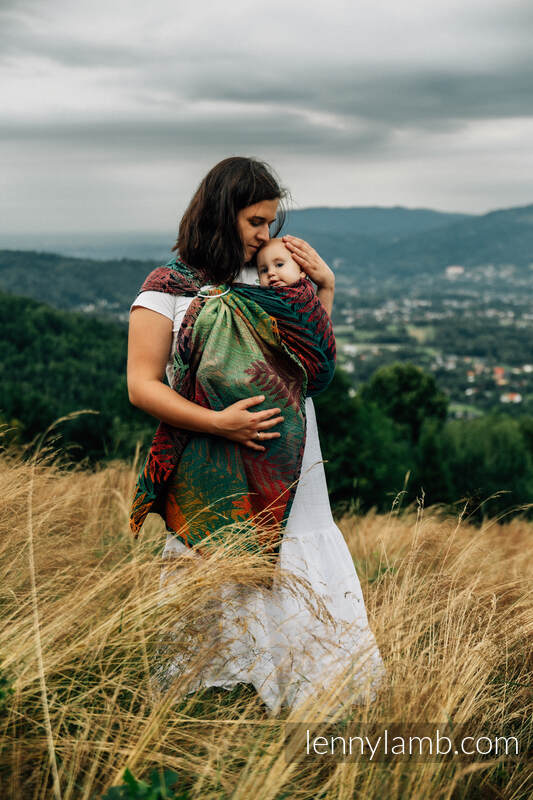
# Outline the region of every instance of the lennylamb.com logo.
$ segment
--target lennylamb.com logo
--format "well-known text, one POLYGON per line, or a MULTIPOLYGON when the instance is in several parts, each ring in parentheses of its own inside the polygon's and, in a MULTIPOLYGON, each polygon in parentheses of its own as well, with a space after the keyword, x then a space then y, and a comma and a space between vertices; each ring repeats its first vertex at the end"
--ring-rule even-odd
POLYGON ((456 725, 448 721, 444 723, 381 723, 341 722, 333 724, 316 722, 306 723, 287 723, 285 727, 285 754, 287 761, 314 759, 319 760, 349 761, 353 760, 382 761, 414 760, 419 761, 466 760, 470 762, 491 759, 516 759, 527 758, 528 753, 520 753, 519 739, 508 732, 474 730, 466 724, 456 725))

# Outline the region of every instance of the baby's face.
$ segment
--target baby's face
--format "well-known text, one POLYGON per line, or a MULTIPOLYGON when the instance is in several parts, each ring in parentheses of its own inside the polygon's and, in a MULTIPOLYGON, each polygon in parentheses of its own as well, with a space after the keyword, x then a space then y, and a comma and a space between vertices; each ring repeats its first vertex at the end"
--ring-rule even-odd
POLYGON ((293 259, 288 249, 286 248, 281 239, 271 239, 258 251, 256 256, 258 273, 260 285, 265 287, 274 286, 287 286, 296 282, 306 274, 293 259))

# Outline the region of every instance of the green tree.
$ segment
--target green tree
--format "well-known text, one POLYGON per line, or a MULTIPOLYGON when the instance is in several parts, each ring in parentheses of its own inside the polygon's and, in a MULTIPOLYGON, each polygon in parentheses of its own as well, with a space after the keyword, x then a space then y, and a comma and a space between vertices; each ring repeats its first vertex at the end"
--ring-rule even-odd
POLYGON ((391 507, 393 498, 403 487, 406 473, 412 468, 409 446, 398 427, 374 404, 365 402, 358 396, 350 397, 351 382, 346 374, 338 368, 328 390, 316 398, 315 403, 322 453, 327 462, 325 468, 330 498, 334 504, 357 500, 363 510, 375 506, 381 511, 391 507))
POLYGON ((62 312, 23 297, 6 295, 0 292, 0 334, 3 344, 0 354, 0 423, 16 423, 17 440, 22 444, 30 441, 46 430, 57 419, 82 409, 93 409, 97 414, 85 414, 58 424, 51 434, 55 449, 66 452, 74 461, 88 458, 91 463, 107 457, 132 457, 137 441, 148 442, 158 422, 129 403, 126 382, 127 329, 125 325, 96 319, 80 313, 62 312))
POLYGON ((453 501, 454 486, 449 461, 449 454, 447 444, 447 439, 444 434, 441 420, 433 418, 428 418, 423 421, 418 442, 415 451, 415 467, 411 482, 411 489, 414 494, 409 495, 409 499, 413 500, 420 495, 420 490, 424 489, 424 504, 428 506, 437 503, 449 503, 453 501))
POLYGON ((471 498, 471 506, 484 500, 484 514, 491 516, 516 505, 530 503, 533 499, 533 461, 518 421, 501 414, 493 414, 473 420, 451 420, 446 427, 446 447, 449 454, 449 465, 454 487, 453 492, 455 499, 471 498), (488 501, 490 495, 504 492, 500 496, 488 501))
POLYGON ((372 376, 368 384, 361 387, 361 396, 365 401, 374 403, 390 418, 407 429, 414 444, 418 441, 422 425, 425 419, 430 418, 443 422, 447 416, 448 397, 438 389, 434 377, 411 363, 395 363, 380 368, 372 376))

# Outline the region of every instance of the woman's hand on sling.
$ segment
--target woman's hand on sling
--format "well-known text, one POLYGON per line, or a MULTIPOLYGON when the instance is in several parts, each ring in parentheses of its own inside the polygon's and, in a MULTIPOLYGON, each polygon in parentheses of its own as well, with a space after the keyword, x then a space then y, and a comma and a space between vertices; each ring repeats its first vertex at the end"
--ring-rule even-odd
POLYGON ((260 395, 240 400, 232 404, 222 411, 216 412, 215 426, 217 435, 233 440, 256 450, 264 451, 267 449, 259 443, 282 435, 278 432, 271 432, 269 429, 283 421, 279 408, 268 409, 256 412, 251 412, 247 409, 265 400, 264 396, 260 395))
POLYGON ((222 436, 260 451, 266 450, 259 442, 281 436, 280 432, 269 432, 270 428, 282 421, 279 408, 251 412, 246 409, 263 401, 265 396, 256 396, 239 400, 221 411, 206 408, 185 398, 162 382, 172 342, 172 321, 159 313, 136 305, 130 314, 128 356, 128 389, 130 402, 158 419, 174 426, 197 432, 222 436))

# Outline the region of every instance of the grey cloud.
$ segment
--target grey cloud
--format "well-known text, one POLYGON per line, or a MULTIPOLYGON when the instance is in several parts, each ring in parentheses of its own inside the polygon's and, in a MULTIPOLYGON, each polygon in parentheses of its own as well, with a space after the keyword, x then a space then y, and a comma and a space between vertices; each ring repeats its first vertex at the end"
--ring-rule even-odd
POLYGON ((134 70, 138 69, 138 62, 135 58, 135 53, 128 47, 122 47, 118 44, 110 46, 99 44, 84 46, 66 39, 56 40, 49 40, 29 35, 18 37, 16 43, 12 41, 3 44, 0 60, 7 64, 14 55, 20 56, 23 51, 34 57, 40 57, 63 66, 74 69, 82 67, 103 68, 128 68, 134 70))
MULTIPOLYGON (((67 31, 57 31, 54 36, 40 34, 38 26, 27 26, 24 15, 11 14, 13 8, 35 14, 43 13, 30 0, 14 1, 8 7, 7 19, 11 24, 3 51, 6 58, 28 54, 44 57, 70 69, 93 67, 109 69, 112 89, 126 93, 150 109, 159 106, 162 115, 166 110, 159 97, 165 91, 169 111, 188 99, 192 102, 209 101, 277 105, 284 113, 275 132, 267 121, 267 131, 280 137, 280 143, 287 144, 292 131, 305 146, 308 141, 330 141, 332 145, 360 138, 363 146, 365 135, 320 128, 309 132, 286 114, 311 111, 334 114, 350 128, 355 118, 367 121, 369 128, 379 132, 384 125, 412 127, 427 130, 455 131, 471 119, 533 115, 533 56, 527 34, 528 48, 522 47, 522 38, 533 20, 533 9, 511 4, 505 8, 488 4, 484 12, 466 7, 460 13, 471 27, 477 24, 493 33, 504 28, 516 34, 517 46, 511 60, 496 68, 494 60, 474 67, 475 53, 459 53, 456 63, 445 69, 427 65, 411 66, 408 59, 379 68, 355 62, 350 55, 330 62, 326 52, 313 61, 301 61, 297 51, 287 51, 279 66, 276 55, 252 54, 218 39, 214 31, 208 53, 189 42, 168 47, 166 53, 141 41, 130 43, 119 38, 113 43, 73 40, 67 31)), ((254 127, 253 116, 252 112, 245 120, 246 135, 235 126, 233 136, 262 142, 261 134, 254 127)), ((209 140, 212 132, 194 128, 200 137, 209 140)), ((227 135, 232 125, 229 121, 221 126, 227 135)), ((163 139, 165 123, 158 123, 163 139)), ((379 141, 387 138, 382 132, 379 141)))
POLYGON ((34 27, 30 27, 27 21, 15 18, 10 14, 3 15, 0 11, 0 63, 8 66, 14 57, 19 58, 26 56, 39 57, 69 68, 88 67, 126 68, 138 69, 139 60, 133 47, 116 42, 112 45, 106 45, 99 42, 80 42, 65 34, 57 33, 53 37, 41 35, 34 27))
POLYGON ((295 149, 295 155, 322 153, 331 148, 335 155, 373 152, 386 149, 388 134, 386 129, 375 126, 361 132, 331 130, 308 124, 297 115, 275 113, 259 119, 249 113, 238 118, 227 114, 208 119, 162 120, 139 119, 98 121, 92 124, 70 122, 23 125, 7 122, 0 130, 0 140, 21 145, 32 145, 36 148, 55 148, 67 154, 73 150, 82 153, 112 153, 120 160, 141 156, 146 161, 191 153, 199 153, 223 146, 233 151, 268 150, 286 152, 295 149))
POLYGON ((293 151, 299 155, 331 152, 333 158, 371 154, 386 158, 402 158, 416 151, 420 141, 428 132, 453 133, 461 130, 469 120, 533 115, 533 67, 519 71, 496 74, 441 73, 360 76, 352 82, 347 76, 323 76, 320 86, 311 78, 304 88, 302 81, 288 84, 253 81, 253 93, 233 76, 216 81, 196 75, 196 83, 191 79, 160 77, 156 87, 167 96, 164 106, 153 107, 149 83, 135 82, 138 103, 142 109, 143 96, 147 101, 144 109, 128 117, 118 108, 115 116, 104 118, 101 114, 90 123, 82 119, 19 122, 6 119, 0 131, 1 140, 92 153, 113 151, 119 160, 137 156, 149 160, 175 156, 177 152, 198 153, 223 145, 234 152, 256 150, 293 151), (218 112, 195 114, 193 101, 208 100, 219 103, 218 112), (341 128, 319 118, 306 118, 306 111, 328 113, 338 116, 341 128), (413 136, 399 147, 394 144, 394 129, 409 129, 413 136), (235 114, 229 106, 224 112, 224 103, 241 103, 241 111, 235 114), (183 98, 184 85, 188 85, 189 103, 183 98))
POLYGON ((367 75, 349 75, 347 70, 317 74, 308 69, 306 81, 293 74, 289 82, 253 79, 253 89, 241 84, 235 76, 198 76, 189 91, 190 96, 194 95, 213 100, 223 98, 229 101, 275 103, 311 108, 349 118, 358 117, 377 122, 435 127, 444 123, 451 129, 457 128, 457 123, 472 119, 532 115, 533 111, 533 59, 527 64, 522 63, 496 71, 488 67, 485 73, 466 69, 453 71, 431 70, 398 70, 367 75))
MULTIPOLYGON (((7 81, 13 76, 13 89, 4 104, 0 140, 9 155, 4 159, 17 183, 12 197, 22 196, 25 185, 33 187, 31 164, 35 165, 42 184, 57 185, 57 165, 63 163, 75 175, 123 186, 131 163, 141 186, 144 165, 164 175, 167 166, 209 162, 213 153, 239 153, 283 159, 309 192, 308 174, 318 159, 331 166, 331 197, 341 195, 349 201, 353 191, 383 193, 385 202, 402 200, 387 195, 402 184, 412 205, 416 196, 428 197, 422 175, 428 174, 432 192, 449 200, 472 182, 481 198, 487 184, 502 185, 502 175, 487 175, 486 158, 476 165, 474 145, 470 139, 466 156, 458 134, 472 121, 533 116, 533 51, 531 46, 532 4, 488 0, 454 7, 448 23, 443 17, 444 35, 435 29, 429 7, 413 14, 417 28, 392 54, 377 36, 375 43, 357 39, 356 19, 373 24, 387 18, 385 11, 347 6, 341 19, 337 3, 327 20, 328 36, 339 23, 339 48, 324 47, 321 30, 312 31, 305 41, 299 30, 279 41, 270 36, 285 23, 265 8, 250 14, 237 3, 234 21, 221 32, 217 28, 225 19, 202 15, 206 4, 184 4, 183 9, 155 0, 153 30, 142 31, 140 5, 121 6, 133 21, 132 36, 121 35, 121 21, 112 4, 95 8, 102 18, 102 33, 87 34, 82 22, 88 12, 71 5, 64 21, 55 0, 0 0, 0 58, 7 81), (449 176, 447 164, 457 157, 467 159, 472 171, 464 176, 449 176), (367 185, 343 180, 355 164, 366 174, 367 185), (257 47, 263 28, 269 47, 257 47), (438 151, 433 148, 433 134, 440 134, 438 151), (106 171, 107 163, 118 165, 116 173, 106 171), (427 19, 428 40, 420 39, 427 19), (441 158, 440 188, 435 185, 441 158), (36 60, 35 84, 30 78, 36 60), (415 176, 411 164, 421 165, 415 176)), ((500 142, 481 125, 475 129, 480 139, 479 152, 506 159, 512 172, 512 157, 530 147, 520 136, 500 142)), ((301 15, 304 27, 307 19, 304 3, 288 1, 288 20, 301 15)), ((438 14, 445 8, 445 0, 435 3, 438 14)), ((521 171, 517 184, 528 179, 521 171)))
POLYGON ((505 3, 493 5, 486 4, 481 14, 476 8, 471 8, 466 4, 463 11, 465 20, 479 28, 496 30, 501 34, 507 32, 519 37, 523 36, 529 38, 533 27, 533 6, 523 0, 512 0, 505 3))

